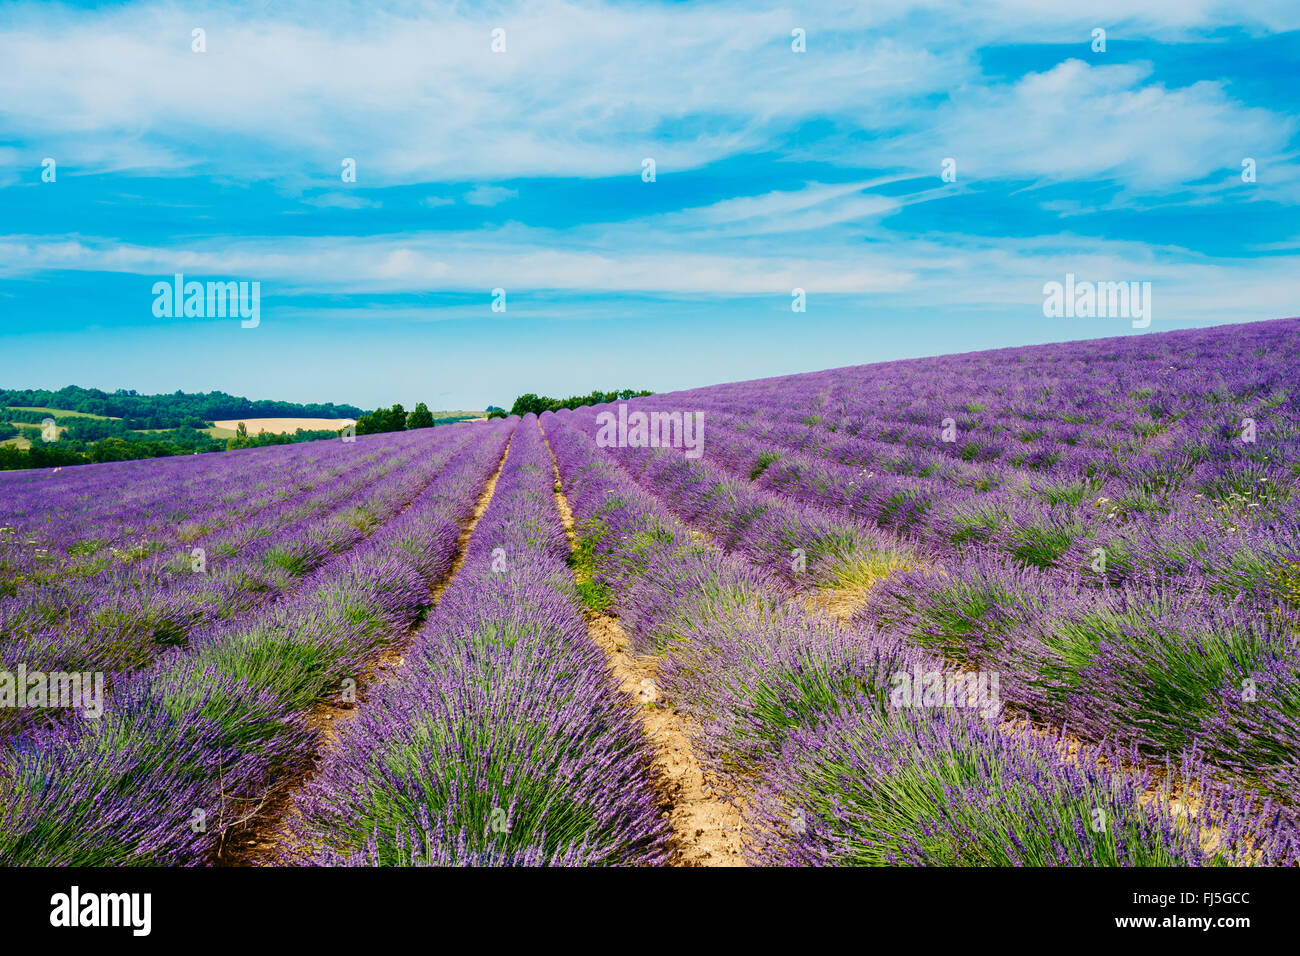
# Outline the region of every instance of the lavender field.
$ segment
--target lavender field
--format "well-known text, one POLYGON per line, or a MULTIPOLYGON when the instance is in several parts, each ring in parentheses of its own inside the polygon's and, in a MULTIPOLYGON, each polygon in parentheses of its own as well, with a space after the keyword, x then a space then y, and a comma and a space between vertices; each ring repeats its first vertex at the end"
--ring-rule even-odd
POLYGON ((1293 495, 1300 472, 1300 318, 910 360, 651 395, 618 403, 387 434, 205 455, 0 473, 0 865, 477 866, 483 865, 1290 866, 1300 861, 1300 513, 1293 495))

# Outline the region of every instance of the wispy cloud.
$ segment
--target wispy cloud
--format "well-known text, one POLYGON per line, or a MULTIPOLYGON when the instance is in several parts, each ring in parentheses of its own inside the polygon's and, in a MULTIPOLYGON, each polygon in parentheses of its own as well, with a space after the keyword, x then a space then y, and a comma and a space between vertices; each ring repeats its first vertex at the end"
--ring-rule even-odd
MULTIPOLYGON (((972 175, 1066 176, 1109 172, 1143 188, 1204 173, 1228 147, 1276 148, 1291 121, 1285 116, 1239 107, 1213 82, 1167 91, 1136 66, 1069 63, 1005 86, 985 87, 971 53, 980 43, 1020 28, 1041 41, 1065 33, 1086 53, 1087 25, 1098 18, 1127 23, 1122 38, 1217 23, 1231 10, 1262 23, 1294 23, 1294 5, 1267 3, 1239 11, 1220 3, 1158 4, 1139 19, 1115 9, 1049 17, 1031 2, 981 5, 978 13, 956 2, 826 7, 812 14, 712 6, 545 2, 479 12, 459 6, 403 6, 359 24, 346 11, 278 4, 268 20, 260 3, 181 10, 166 4, 135 4, 90 12, 19 4, 0 34, 0 100, 6 127, 77 159, 82 169, 239 169, 285 179, 313 179, 358 153, 358 183, 376 184, 479 177, 637 174, 641 157, 652 154, 665 171, 689 169, 775 143, 805 120, 836 115, 860 128, 910 135, 910 155, 962 152, 972 175), (666 126, 689 116, 709 119, 688 135, 661 135, 666 126), (807 54, 790 51, 790 29, 801 23, 810 35, 807 54), (506 29, 506 52, 491 52, 490 29, 506 29), (206 29, 206 53, 191 52, 191 29, 206 29), (1150 148, 1160 134, 1174 136, 1170 149, 1150 148), (938 96, 946 103, 933 117, 925 106, 938 96), (1119 132, 1099 144, 1095 134, 1118 126, 1119 132)), ((882 158, 897 147, 880 141, 864 151, 882 158)))
MULTIPOLYGON (((760 296, 788 303, 791 290, 802 287, 809 296, 868 295, 880 297, 881 307, 903 303, 940 309, 1009 310, 1032 317, 1042 304, 1042 285, 1072 272, 1084 278, 1153 281, 1162 318, 1240 320, 1296 312, 1300 302, 1294 277, 1300 270, 1300 255, 1215 260, 1177 247, 1153 248, 1139 243, 1067 237, 989 240, 942 236, 878 243, 830 258, 767 249, 740 256, 708 247, 690 251, 632 247, 589 249, 570 243, 561 248, 544 232, 516 227, 487 233, 390 236, 361 239, 308 238, 240 239, 198 244, 186 250, 128 245, 85 237, 0 239, 0 276, 49 271, 120 272, 155 278, 181 271, 192 276, 256 278, 282 296, 321 292, 374 295, 440 291, 481 293, 485 319, 490 290, 499 286, 517 294, 548 290, 588 293, 644 293, 725 298, 760 296)), ((387 315, 393 319, 414 318, 410 306, 400 306, 387 315)), ((666 246, 667 236, 658 236, 647 246, 666 246)), ((149 281, 141 281, 142 309, 149 281)))
MULTIPOLYGON (((1206 176, 1236 177, 1243 156, 1265 160, 1282 156, 1297 131, 1297 119, 1268 109, 1247 107, 1229 98, 1222 83, 1205 80, 1175 91, 1153 81, 1151 64, 1094 65, 1072 58, 1042 73, 1032 73, 1014 82, 957 93, 935 118, 935 134, 927 134, 935 147, 957 160, 960 176, 987 179, 1034 179, 1051 182, 1109 179, 1141 192, 1177 188, 1206 176)), ((922 148, 918 133, 903 141, 903 148, 919 153, 922 148)))
POLYGON ((331 192, 302 200, 307 204, 321 209, 361 209, 378 208, 383 204, 378 201, 367 199, 359 196, 336 192, 331 192))
MULTIPOLYGON (((90 297, 134 317, 153 279, 174 273, 262 280, 268 304, 312 339, 311 317, 369 321, 371 331, 491 317, 471 299, 501 287, 529 314, 654 325, 686 301, 730 304, 788 322, 774 350, 821 348, 829 365, 841 360, 834 343, 865 316, 976 314, 993 323, 1039 314, 1042 284, 1065 275, 1153 281, 1156 316, 1221 321, 1300 313, 1294 218, 1300 199, 1300 94, 1251 59, 1260 43, 1283 61, 1300 23, 1295 1, 1154 0, 1135 13, 1125 0, 1079 6, 1028 0, 888 0, 787 6, 562 0, 476 5, 395 1, 362 8, 293 2, 177 5, 149 0, 80 10, 29 1, 10 4, 0 28, 0 275, 26 290, 7 299, 0 330, 61 309, 76 316, 90 297), (40 182, 42 157, 58 159, 59 184, 40 182), (807 292, 810 311, 790 320, 793 288, 807 292), (1108 29, 1109 52, 1090 51, 1093 27, 1108 29), (191 51, 193 29, 206 30, 206 53, 191 51), (806 53, 791 50, 793 28, 806 31, 806 53), (492 52, 492 29, 506 30, 506 51, 492 52), (340 178, 342 160, 355 159, 356 182, 340 178), (655 181, 642 180, 644 158, 655 160, 655 181), (108 301, 99 290, 107 280, 124 298, 108 301), (1244 159, 1255 161, 1256 181, 1241 178, 1244 159), (955 182, 940 176, 944 159, 955 161, 955 182)), ((935 351, 923 321, 897 333, 935 351)))
POLYGON ((518 190, 497 186, 479 185, 467 192, 464 198, 468 204, 476 206, 495 206, 514 198, 518 198, 518 190))

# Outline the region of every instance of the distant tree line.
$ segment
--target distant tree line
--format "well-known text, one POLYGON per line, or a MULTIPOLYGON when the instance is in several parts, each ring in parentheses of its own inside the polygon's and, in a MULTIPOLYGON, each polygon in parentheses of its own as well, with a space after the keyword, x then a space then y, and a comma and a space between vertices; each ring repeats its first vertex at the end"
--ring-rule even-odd
POLYGON ((33 411, 14 408, 0 408, 0 416, 16 423, 40 424, 50 417, 60 426, 71 425, 75 423, 96 422, 118 426, 125 430, 154 430, 176 428, 189 428, 202 429, 211 425, 213 421, 191 416, 142 419, 128 418, 109 418, 105 419, 89 418, 79 415, 66 414, 62 409, 51 412, 33 411))
MULTIPOLYGON (((44 389, 0 389, 0 406, 46 407, 123 419, 126 427, 140 429, 170 428, 186 426, 199 427, 217 420, 273 417, 358 418, 363 410, 356 406, 331 403, 297 403, 274 400, 252 400, 218 391, 206 393, 186 393, 180 390, 171 394, 142 395, 133 390, 120 389, 110 393, 97 389, 68 386, 55 391, 44 389)), ((45 416, 41 413, 12 412, 12 419, 38 422, 45 416), (19 418, 23 414, 39 416, 35 419, 19 418)))
POLYGON ((272 433, 266 432, 253 436, 248 435, 246 424, 242 421, 237 424, 236 434, 224 440, 216 439, 225 450, 231 450, 330 439, 339 437, 344 429, 328 430, 308 430, 300 428, 291 433, 272 433))
MULTIPOLYGON (((594 391, 587 395, 580 395, 559 399, 529 393, 519 396, 515 401, 509 414, 522 416, 529 413, 539 415, 546 411, 556 411, 562 409, 573 409, 583 406, 590 406, 652 395, 653 391, 624 389, 610 392, 594 391)), ((507 417, 506 412, 490 407, 488 411, 488 418, 507 417)))
POLYGON ((357 435, 382 433, 433 427, 466 420, 464 416, 435 418, 424 402, 419 402, 411 412, 407 413, 399 402, 388 408, 380 408, 357 419, 356 430, 357 435))
MULTIPOLYGON (((15 437, 27 437, 32 447, 0 446, 0 471, 202 453, 333 438, 342 430, 297 430, 293 435, 265 433, 250 437, 242 420, 233 438, 215 438, 204 431, 214 420, 271 417, 354 418, 358 436, 440 426, 466 420, 464 415, 436 418, 423 401, 408 413, 400 403, 368 413, 349 405, 251 400, 218 392, 189 394, 179 391, 171 395, 141 395, 133 390, 104 391, 70 386, 55 391, 38 389, 0 389, 0 441, 15 437), (57 442, 44 442, 40 426, 48 418, 53 418, 60 431, 57 442), (54 412, 20 411, 6 406, 58 409, 54 412), (73 411, 105 418, 91 418, 60 413, 73 411)), ((556 399, 531 393, 519 396, 509 412, 489 404, 487 418, 576 408, 654 394, 647 390, 628 389, 556 399)))
MULTIPOLYGON (((130 432, 119 423, 89 419, 68 419, 72 424, 62 430, 56 442, 44 442, 41 428, 19 426, 15 431, 32 442, 29 449, 0 445, 0 470, 11 470, 141 459, 286 444, 339 437, 339 431, 299 429, 292 434, 265 433, 250 437, 242 421, 235 435, 229 439, 213 437, 194 428, 180 428, 148 433, 130 432)), ((13 436, 0 427, 0 440, 13 436)))

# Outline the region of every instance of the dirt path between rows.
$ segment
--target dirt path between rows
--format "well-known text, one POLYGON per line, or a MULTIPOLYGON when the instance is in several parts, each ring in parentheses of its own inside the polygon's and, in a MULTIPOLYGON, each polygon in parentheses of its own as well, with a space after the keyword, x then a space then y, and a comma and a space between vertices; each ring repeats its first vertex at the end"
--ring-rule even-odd
MULTIPOLYGON (((284 824, 293 812, 293 795, 307 783, 335 745, 340 728, 358 717, 366 692, 391 679, 406 665, 406 655, 423 625, 428 613, 401 638, 384 648, 357 682, 361 695, 357 704, 331 700, 318 703, 307 714, 308 723, 319 733, 316 758, 312 769, 303 774, 291 776, 267 794, 259 805, 246 816, 247 824, 239 828, 232 842, 223 844, 218 853, 216 866, 279 866, 306 849, 294 843, 284 824)), ((463 566, 474 529, 490 504, 513 439, 512 434, 493 473, 486 483, 456 542, 454 559, 448 573, 435 584, 430 592, 429 614, 436 608, 442 595, 463 566)))
MULTIPOLYGON (((590 639, 606 654, 609 670, 634 711, 652 748, 652 769, 655 791, 672 831, 669 866, 698 867, 745 866, 741 838, 742 822, 740 809, 730 788, 704 770, 690 743, 690 722, 659 697, 658 688, 658 658, 632 654, 630 638, 613 615, 583 609, 590 639)), ((551 454, 555 480, 555 498, 571 549, 575 546, 574 518, 562 490, 562 482, 552 449, 551 454)))
MULTIPOLYGON (((855 616, 869 601, 874 588, 884 578, 880 577, 869 584, 845 588, 817 587, 806 589, 791 598, 790 604, 811 617, 823 617, 848 626, 855 616)), ((1115 763, 1102 759, 1100 764, 1120 772, 1131 773, 1141 770, 1149 774, 1151 781, 1141 799, 1144 804, 1158 798, 1165 799, 1169 808, 1176 816, 1197 814, 1203 801, 1197 793, 1187 791, 1167 769, 1158 764, 1144 761, 1139 767, 1115 763)), ((1059 727, 1036 720, 1019 708, 1002 702, 998 729, 1011 735, 1026 729, 1037 736, 1059 739, 1062 745, 1061 759, 1063 763, 1076 763, 1081 751, 1090 745, 1059 727)), ((639 487, 659 502, 666 512, 679 520, 693 538, 711 544, 725 554, 734 554, 733 550, 720 544, 709 534, 695 527, 657 494, 654 488, 646 486, 629 470, 623 472, 639 487)), ((1220 828, 1214 826, 1202 841, 1202 848, 1211 853, 1219 838, 1220 828)), ((948 663, 967 673, 977 673, 975 668, 949 658, 948 663)), ((911 569, 921 569, 926 566, 917 564, 911 569)), ((733 480, 740 480, 736 475, 728 475, 733 480)))

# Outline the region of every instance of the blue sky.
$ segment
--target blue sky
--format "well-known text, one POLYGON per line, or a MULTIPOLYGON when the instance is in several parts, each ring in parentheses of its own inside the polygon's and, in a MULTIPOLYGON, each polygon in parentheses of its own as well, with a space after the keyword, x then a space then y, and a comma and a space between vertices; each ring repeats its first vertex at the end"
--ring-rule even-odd
POLYGON ((614 387, 678 388, 895 358, 1143 332, 1116 318, 1045 318, 1043 284, 1065 278, 1152 282, 1152 331, 1300 315, 1300 6, 1291 2, 886 2, 773 6, 751 3, 312 4, 257 0, 251 4, 5 4, 0 18, 0 385, 229 392, 304 401, 479 407, 529 391, 560 395, 614 387), (248 330, 229 318, 155 318, 151 286, 179 271, 189 279, 261 282, 261 324, 248 330), (791 312, 791 289, 806 290, 807 312, 791 312), (506 312, 492 312, 492 289, 506 289, 506 312), (356 160, 356 183, 341 181, 343 159, 356 160), (944 158, 956 160, 956 182, 940 178, 944 158), (1256 182, 1243 182, 1242 159, 1255 160, 1256 182), (807 52, 792 51, 793 29, 805 31, 807 52), (505 30, 505 52, 492 52, 492 30, 505 30), (41 181, 44 158, 56 160, 54 182, 41 181), (655 159, 655 182, 642 181, 643 159, 655 159), (193 29, 205 30, 206 51, 192 51, 193 29), (1106 50, 1093 50, 1093 29, 1106 30, 1106 50))

